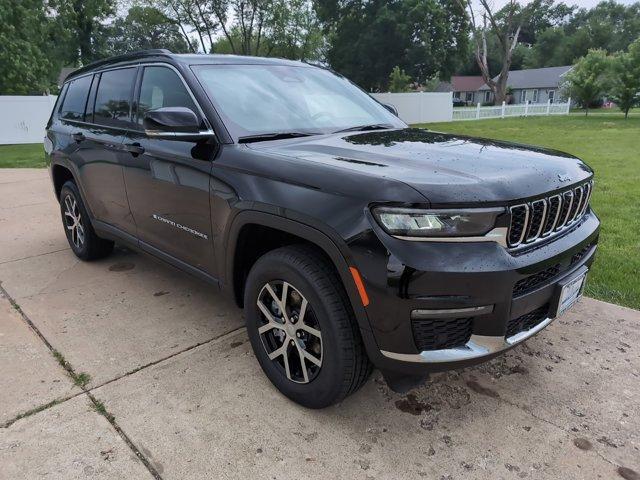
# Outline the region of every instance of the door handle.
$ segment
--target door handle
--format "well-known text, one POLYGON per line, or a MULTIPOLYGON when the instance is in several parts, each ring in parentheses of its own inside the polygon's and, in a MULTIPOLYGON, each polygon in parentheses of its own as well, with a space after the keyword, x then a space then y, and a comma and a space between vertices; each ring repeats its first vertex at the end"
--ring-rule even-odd
POLYGON ((85 140, 86 138, 84 134, 80 132, 78 132, 72 134, 72 138, 77 142, 79 143, 85 140))
POLYGON ((137 156, 144 153, 145 151, 144 147, 141 146, 140 143, 134 142, 136 143, 126 144, 124 145, 124 149, 129 152, 134 156, 137 156))

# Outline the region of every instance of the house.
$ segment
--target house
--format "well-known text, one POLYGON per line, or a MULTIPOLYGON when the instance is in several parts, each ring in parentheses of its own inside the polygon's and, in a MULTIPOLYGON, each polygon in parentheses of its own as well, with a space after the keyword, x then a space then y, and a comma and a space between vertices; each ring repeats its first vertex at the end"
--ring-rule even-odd
POLYGON ((61 88, 64 83, 64 82, 69 75, 77 69, 77 67, 63 67, 60 71, 57 82, 58 87, 61 88))
POLYGON ((454 100, 459 100, 471 104, 481 101, 477 90, 484 84, 483 78, 480 76, 452 76, 450 82, 441 82, 435 89, 436 92, 452 92, 454 100))
MULTIPOLYGON (((563 101, 561 90, 565 75, 571 70, 572 66, 562 66, 558 67, 551 67, 510 71, 507 83, 512 92, 512 103, 516 104, 533 103, 547 103, 548 100, 552 103, 563 101)), ((494 97, 488 86, 484 84, 477 90, 481 98, 480 102, 491 102, 494 97)))

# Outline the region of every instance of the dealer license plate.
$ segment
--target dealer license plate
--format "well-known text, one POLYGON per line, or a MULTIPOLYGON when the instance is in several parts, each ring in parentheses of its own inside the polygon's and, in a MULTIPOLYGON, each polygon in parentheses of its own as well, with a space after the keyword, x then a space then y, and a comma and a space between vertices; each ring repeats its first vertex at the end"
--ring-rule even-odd
POLYGON ((586 273, 571 281, 563 286, 560 294, 558 310, 557 316, 561 316, 577 302, 582 295, 584 285, 586 278, 586 273))

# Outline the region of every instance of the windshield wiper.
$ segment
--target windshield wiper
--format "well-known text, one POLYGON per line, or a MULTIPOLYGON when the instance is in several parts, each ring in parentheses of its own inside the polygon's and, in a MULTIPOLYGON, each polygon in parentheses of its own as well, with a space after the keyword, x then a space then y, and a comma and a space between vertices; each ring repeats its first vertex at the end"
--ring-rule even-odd
POLYGON ((339 133, 355 131, 365 131, 369 130, 388 129, 395 128, 390 124, 367 124, 365 125, 361 125, 338 130, 332 133, 339 133))
POLYGON ((263 141, 276 140, 310 136, 314 135, 318 135, 320 133, 302 132, 297 132, 278 132, 261 134, 239 137, 238 142, 241 143, 247 143, 263 141))

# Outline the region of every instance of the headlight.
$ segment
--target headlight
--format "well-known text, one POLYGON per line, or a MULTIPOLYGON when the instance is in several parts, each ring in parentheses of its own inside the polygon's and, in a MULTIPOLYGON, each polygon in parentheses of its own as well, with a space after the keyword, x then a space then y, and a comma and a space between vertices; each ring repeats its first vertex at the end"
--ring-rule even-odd
POLYGON ((378 207, 373 209, 373 215, 386 232, 393 236, 408 237, 456 237, 479 236, 486 234, 495 227, 497 216, 504 212, 504 208, 460 209, 428 210, 401 208, 378 207))

